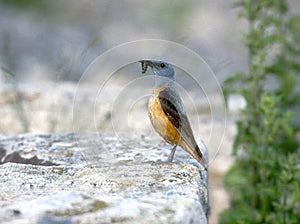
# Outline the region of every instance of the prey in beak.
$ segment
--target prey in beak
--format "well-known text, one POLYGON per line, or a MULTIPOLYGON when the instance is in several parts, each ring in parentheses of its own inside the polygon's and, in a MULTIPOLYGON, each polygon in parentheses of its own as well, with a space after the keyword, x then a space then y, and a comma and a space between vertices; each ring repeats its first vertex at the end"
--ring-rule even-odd
POLYGON ((148 68, 149 65, 150 67, 151 61, 147 60, 142 60, 138 62, 142 63, 141 64, 142 68, 142 74, 146 73, 146 72, 148 68))

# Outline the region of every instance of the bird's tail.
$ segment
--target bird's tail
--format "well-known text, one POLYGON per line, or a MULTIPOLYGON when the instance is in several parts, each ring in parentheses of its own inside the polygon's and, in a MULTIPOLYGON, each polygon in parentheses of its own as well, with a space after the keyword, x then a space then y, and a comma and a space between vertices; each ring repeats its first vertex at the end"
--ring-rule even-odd
POLYGON ((196 145, 195 150, 196 155, 200 158, 197 159, 197 158, 193 156, 205 169, 207 172, 207 168, 208 164, 205 157, 203 153, 204 153, 206 152, 201 152, 201 150, 198 145, 196 145))
POLYGON ((206 152, 204 152, 202 153, 198 145, 196 145, 196 147, 194 149, 189 146, 185 141, 182 141, 181 145, 182 143, 184 147, 184 148, 188 150, 187 151, 191 154, 193 158, 197 160, 205 169, 207 172, 207 166, 208 164, 203 154, 204 153, 206 152))

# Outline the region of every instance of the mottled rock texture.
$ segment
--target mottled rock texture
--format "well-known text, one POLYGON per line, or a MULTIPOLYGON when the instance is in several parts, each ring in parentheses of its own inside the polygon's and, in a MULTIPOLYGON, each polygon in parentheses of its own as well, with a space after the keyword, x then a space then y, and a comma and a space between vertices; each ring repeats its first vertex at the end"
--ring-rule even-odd
POLYGON ((165 144, 156 145, 146 138, 135 138, 128 136, 117 137, 112 135, 86 134, 67 134, 45 135, 24 134, 15 136, 0 135, 0 217, 1 223, 66 223, 202 223, 206 223, 209 212, 208 187, 208 174, 186 153, 180 149, 176 152, 174 163, 170 164, 164 163, 171 149, 165 144))

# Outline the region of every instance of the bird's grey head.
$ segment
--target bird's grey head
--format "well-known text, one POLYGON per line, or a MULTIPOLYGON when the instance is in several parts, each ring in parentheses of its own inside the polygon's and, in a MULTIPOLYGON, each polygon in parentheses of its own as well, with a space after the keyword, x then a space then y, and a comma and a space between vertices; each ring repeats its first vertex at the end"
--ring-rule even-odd
POLYGON ((150 60, 143 60, 139 61, 142 65, 142 73, 145 73, 147 70, 148 66, 151 67, 152 71, 155 76, 158 76, 166 78, 173 80, 175 80, 174 70, 172 64, 169 63, 160 59, 152 59, 150 60))

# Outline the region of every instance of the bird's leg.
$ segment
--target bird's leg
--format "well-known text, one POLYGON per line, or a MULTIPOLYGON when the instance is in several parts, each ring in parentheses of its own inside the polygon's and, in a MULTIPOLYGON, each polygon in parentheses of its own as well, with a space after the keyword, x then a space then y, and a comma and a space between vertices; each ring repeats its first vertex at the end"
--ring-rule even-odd
POLYGON ((176 149, 177 145, 173 145, 175 146, 173 147, 171 152, 168 158, 167 162, 170 163, 171 163, 174 157, 174 156, 176 149))

